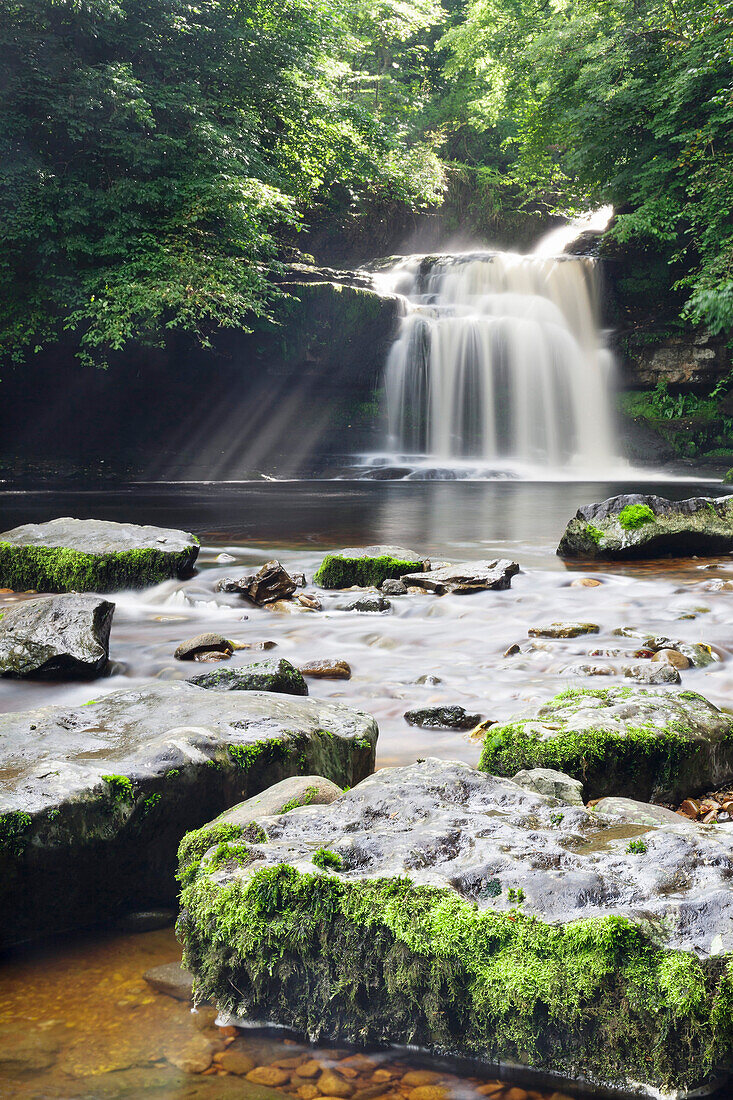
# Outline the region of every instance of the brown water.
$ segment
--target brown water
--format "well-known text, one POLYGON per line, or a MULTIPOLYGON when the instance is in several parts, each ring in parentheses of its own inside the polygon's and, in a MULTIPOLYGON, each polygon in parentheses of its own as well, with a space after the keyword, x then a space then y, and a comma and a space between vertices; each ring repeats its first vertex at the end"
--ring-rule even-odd
MULTIPOLYGON (((112 675, 91 685, 0 682, 0 711, 86 700, 150 677, 185 678, 196 669, 172 659, 178 642, 207 629, 247 642, 275 640, 273 653, 297 664, 324 656, 346 659, 354 670, 350 681, 310 681, 312 696, 337 698, 375 714, 379 724, 378 767, 432 755, 477 762, 480 746, 465 733, 421 730, 406 724, 402 713, 413 706, 456 704, 498 721, 569 686, 607 686, 620 681, 638 643, 612 634, 622 625, 712 645, 720 659, 707 668, 682 672, 683 688, 698 690, 720 706, 733 706, 733 590, 710 590, 710 581, 733 579, 733 558, 664 562, 585 569, 565 566, 553 553, 565 522, 580 504, 639 486, 505 483, 470 484, 444 483, 357 484, 336 482, 220 487, 134 487, 100 494, 0 493, 0 531, 23 522, 67 514, 185 527, 199 535, 203 544, 198 574, 187 582, 168 582, 146 592, 118 594, 111 643, 112 675), (321 593, 323 612, 262 610, 213 592, 218 578, 240 574, 274 556, 311 578, 325 548, 393 541, 446 561, 511 556, 523 566, 510 591, 438 598, 428 595, 394 598, 388 615, 344 612, 350 594, 321 593), (528 638, 528 628, 561 620, 583 620, 598 624, 598 633, 565 641, 528 638), (608 673, 589 677, 572 669, 586 662, 608 673), (593 588, 572 585, 583 576, 602 582, 593 588), (522 646, 519 656, 502 656, 513 643, 522 646)), ((0 971, 0 1095, 40 1100, 46 1097, 228 1097, 245 1091, 241 1077, 187 1074, 179 1068, 183 1052, 203 1042, 196 1025, 212 1021, 191 1016, 187 1006, 151 991, 141 977, 146 969, 180 955, 171 930, 132 936, 89 934, 7 959, 0 971)), ((259 1034, 246 1041, 257 1064, 269 1064, 294 1050, 259 1034)), ((466 1096, 488 1080, 448 1075, 447 1096, 466 1096)), ((676 498, 709 491, 711 487, 670 483, 651 489, 676 498)), ((245 664, 264 656, 247 650, 236 653, 230 665, 245 664)), ((397 1100, 410 1091, 395 1083, 386 1095, 397 1100)), ((209 1028, 203 1037, 215 1047, 224 1041, 209 1028)), ((378 1061, 392 1065, 396 1056, 382 1053, 378 1061)), ((0 595, 0 606, 21 596, 0 595)))

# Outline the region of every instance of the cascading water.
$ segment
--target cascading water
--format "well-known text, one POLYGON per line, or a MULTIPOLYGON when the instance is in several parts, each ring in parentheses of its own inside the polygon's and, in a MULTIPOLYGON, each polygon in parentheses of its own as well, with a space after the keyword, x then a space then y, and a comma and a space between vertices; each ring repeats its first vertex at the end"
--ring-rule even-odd
POLYGON ((618 465, 613 417, 613 362, 596 322, 597 268, 592 258, 481 252, 434 257, 407 257, 382 276, 407 302, 399 335, 388 357, 385 379, 391 453, 396 461, 425 463, 439 468, 484 465, 489 470, 521 473, 575 470, 588 476, 618 465))

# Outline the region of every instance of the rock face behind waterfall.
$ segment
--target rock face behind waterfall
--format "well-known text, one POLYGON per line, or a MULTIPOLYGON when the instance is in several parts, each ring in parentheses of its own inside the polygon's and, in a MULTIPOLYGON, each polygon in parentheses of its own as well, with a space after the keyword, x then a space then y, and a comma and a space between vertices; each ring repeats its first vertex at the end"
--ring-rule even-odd
POLYGON ((89 519, 83 520, 65 517, 38 524, 27 524, 0 534, 0 586, 22 591, 31 589, 43 592, 84 591, 110 592, 126 588, 141 588, 169 578, 190 576, 199 551, 198 539, 184 531, 89 519))
POLYGON ((181 682, 152 682, 146 686, 114 692, 80 706, 55 706, 0 716, 0 947, 114 917, 120 911, 171 904, 176 896, 175 855, 181 837, 229 807, 290 775, 319 774, 342 786, 355 784, 373 769, 377 727, 373 717, 344 705, 252 691, 213 692, 181 682))
POLYGON ((569 522, 556 552, 563 557, 622 559, 645 557, 653 558, 667 555, 688 556, 695 554, 726 554, 733 551, 733 497, 710 498, 699 497, 681 501, 671 501, 657 496, 635 494, 613 497, 603 502, 582 507, 569 522))
POLYGON ((220 836, 195 833, 181 845, 182 913, 179 923, 187 966, 195 973, 199 994, 235 1016, 274 1021, 327 1043, 395 1043, 497 1063, 519 1064, 561 1077, 616 1086, 636 1095, 705 1086, 731 1056, 730 966, 725 953, 733 950, 733 836, 723 828, 654 821, 638 824, 562 802, 453 762, 431 759, 412 766, 381 770, 327 806, 306 806, 281 815, 263 815, 220 836))

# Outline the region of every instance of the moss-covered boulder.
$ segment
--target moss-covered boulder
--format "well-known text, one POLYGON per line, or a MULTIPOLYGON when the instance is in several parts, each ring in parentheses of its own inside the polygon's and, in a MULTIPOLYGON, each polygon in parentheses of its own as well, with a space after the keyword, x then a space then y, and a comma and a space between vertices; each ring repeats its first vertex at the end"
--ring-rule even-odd
POLYGON ((649 801, 677 802, 698 792, 718 788, 733 779, 733 717, 722 712, 698 693, 687 691, 679 693, 624 686, 605 689, 570 689, 562 692, 530 714, 490 727, 486 734, 479 767, 495 775, 511 776, 521 769, 552 768, 583 781, 586 800, 613 794, 649 801))
POLYGON ((301 672, 286 659, 271 659, 236 668, 215 669, 190 678, 188 682, 200 687, 216 691, 266 691, 301 696, 308 695, 308 686, 301 672))
POLYGON ((42 592, 90 591, 107 592, 130 588, 141 588, 174 577, 184 577, 191 574, 199 549, 199 542, 193 535, 177 530, 98 520, 82 520, 66 517, 39 524, 27 524, 0 534, 0 587, 23 591, 31 589, 42 592))
POLYGON ((652 495, 631 494, 614 497, 602 502, 581 507, 568 524, 556 552, 562 557, 574 558, 626 559, 645 557, 653 558, 668 555, 685 556, 695 554, 724 554, 733 551, 733 496, 716 498, 697 497, 681 501, 672 501, 652 495))
POLYGON ((733 951, 733 838, 725 830, 631 824, 543 796, 457 763, 432 759, 409 767, 381 770, 327 806, 307 806, 280 816, 263 816, 205 844, 184 840, 181 848, 182 912, 179 921, 185 964, 195 974, 196 994, 235 1016, 274 1021, 328 1043, 396 1043, 496 1063, 514 1063, 563 1078, 608 1084, 636 1095, 705 1086, 733 1055, 733 975, 727 952, 733 951))
POLYGON ((175 854, 181 837, 229 807, 287 777, 300 774, 324 776, 342 787, 358 782, 373 769, 377 727, 373 717, 340 704, 258 692, 213 693, 182 682, 152 682, 139 688, 113 692, 80 706, 55 706, 0 716, 0 946, 114 917, 121 911, 168 905, 175 899, 175 854))
POLYGON ((108 660, 110 631, 115 604, 93 595, 65 594, 26 600, 5 607, 0 613, 0 677, 59 679, 92 678, 104 673, 108 660))
POLYGON ((314 583, 325 589, 342 589, 354 586, 368 587, 373 586, 378 587, 385 579, 398 579, 404 574, 423 570, 424 559, 416 552, 397 546, 375 546, 348 548, 327 553, 314 576, 314 583))

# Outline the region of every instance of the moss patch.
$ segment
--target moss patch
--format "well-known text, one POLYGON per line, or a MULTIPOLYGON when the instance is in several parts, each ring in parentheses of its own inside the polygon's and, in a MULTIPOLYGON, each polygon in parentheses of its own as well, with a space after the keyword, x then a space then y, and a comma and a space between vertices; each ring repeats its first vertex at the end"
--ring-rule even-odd
POLYGON ((195 972, 198 997, 214 999, 221 1010, 244 1016, 275 1019, 317 1039, 328 1037, 332 1042, 412 1042, 440 1052, 473 1054, 485 1060, 505 1059, 559 1072, 624 1083, 630 1079, 669 1089, 694 1085, 730 1057, 733 1038, 733 981, 728 959, 702 960, 654 945, 642 927, 616 916, 549 925, 516 909, 506 913, 476 907, 450 890, 413 885, 408 878, 350 882, 335 875, 303 875, 287 864, 254 872, 250 877, 214 882, 204 866, 183 892, 179 931, 184 943, 184 964, 195 972))
POLYGON ((314 582, 322 588, 331 589, 347 588, 356 585, 363 587, 378 586, 386 579, 398 579, 405 574, 423 571, 422 562, 398 559, 387 555, 375 557, 346 557, 336 554, 327 554, 314 576, 314 582))
POLYGON ((196 556, 196 549, 188 548, 176 554, 152 548, 116 552, 108 554, 90 554, 67 548, 16 545, 8 542, 0 542, 0 586, 19 591, 35 590, 41 592, 91 591, 106 592, 130 588, 142 588, 172 577, 184 575, 190 571, 196 556))
POLYGON ((22 855, 32 823, 30 815, 21 811, 10 811, 0 815, 0 853, 4 853, 11 857, 18 858, 22 855))
POLYGON ((621 510, 618 516, 618 521, 623 530, 629 531, 638 529, 648 523, 655 521, 655 514, 649 506, 645 505, 628 505, 621 510))

